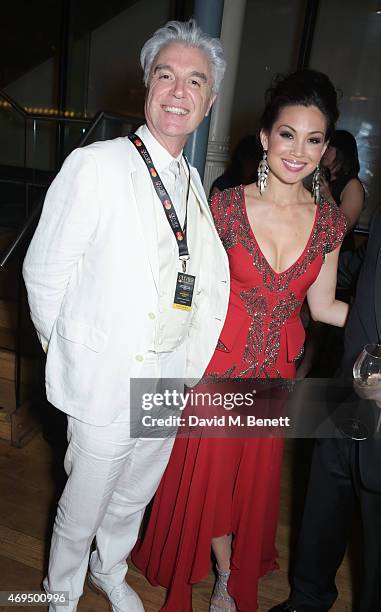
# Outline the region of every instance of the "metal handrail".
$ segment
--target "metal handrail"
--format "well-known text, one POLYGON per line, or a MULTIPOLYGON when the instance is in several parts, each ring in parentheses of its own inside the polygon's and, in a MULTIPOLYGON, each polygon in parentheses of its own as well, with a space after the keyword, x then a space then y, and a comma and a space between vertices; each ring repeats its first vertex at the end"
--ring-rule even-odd
POLYGON ((124 115, 113 113, 106 111, 100 111, 95 115, 91 124, 87 130, 85 134, 78 144, 78 147, 82 147, 85 144, 89 137, 103 119, 110 120, 117 120, 126 122, 134 120, 141 117, 137 115, 124 115))
POLYGON ((4 98, 18 113, 24 116, 28 116, 28 112, 22 107, 5 92, 4 90, 0 89, 0 96, 4 98))
POLYGON ((32 113, 27 111, 2 89, 0 89, 0 97, 4 98, 9 105, 21 115, 26 119, 37 120, 43 120, 55 122, 61 122, 63 121, 71 123, 85 123, 90 124, 92 120, 91 118, 81 118, 67 117, 63 115, 59 116, 50 115, 46 115, 41 113, 32 113))
MULTIPOLYGON (((2 97, 20 114, 25 118, 43 120, 55 122, 80 123, 89 123, 89 130, 93 131, 102 119, 119 120, 127 121, 130 120, 135 120, 141 117, 140 115, 123 115, 106 111, 100 111, 91 118, 81 118, 69 117, 62 115, 61 116, 47 115, 40 113, 32 113, 27 111, 2 89, 0 89, 0 97, 2 97)), ((84 137, 77 146, 83 146, 82 143, 89 133, 89 131, 87 131, 84 137)))
POLYGON ((33 226, 35 220, 39 215, 41 211, 43 204, 43 200, 37 205, 36 205, 27 218, 24 224, 20 230, 15 238, 8 247, 4 253, 0 261, 0 271, 5 271, 5 267, 8 261, 12 256, 18 248, 18 247, 22 242, 24 238, 28 233, 29 229, 33 226))

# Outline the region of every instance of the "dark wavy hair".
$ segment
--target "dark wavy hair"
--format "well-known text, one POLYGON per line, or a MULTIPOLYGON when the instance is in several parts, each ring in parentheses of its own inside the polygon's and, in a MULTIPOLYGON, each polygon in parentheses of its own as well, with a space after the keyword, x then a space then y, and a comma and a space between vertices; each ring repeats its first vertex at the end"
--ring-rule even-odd
POLYGON ((318 108, 327 119, 327 127, 325 137, 326 141, 330 139, 334 132, 336 122, 339 116, 338 103, 338 95, 336 90, 328 76, 323 73, 313 70, 307 69, 303 69, 286 76, 282 76, 278 75, 274 80, 272 85, 266 92, 265 97, 266 105, 261 120, 261 126, 265 131, 269 132, 277 119, 281 110, 288 106, 300 105, 305 107, 314 106, 318 108))
POLYGON ((339 165, 339 173, 346 178, 357 178, 360 171, 360 166, 356 141, 353 135, 349 132, 345 130, 336 130, 330 140, 329 145, 336 148, 336 159, 339 165))
POLYGON ((261 159, 263 151, 259 139, 257 135, 247 135, 241 139, 232 154, 229 169, 236 180, 237 184, 241 183, 243 179, 243 166, 246 160, 252 162, 256 172, 256 170, 261 159))

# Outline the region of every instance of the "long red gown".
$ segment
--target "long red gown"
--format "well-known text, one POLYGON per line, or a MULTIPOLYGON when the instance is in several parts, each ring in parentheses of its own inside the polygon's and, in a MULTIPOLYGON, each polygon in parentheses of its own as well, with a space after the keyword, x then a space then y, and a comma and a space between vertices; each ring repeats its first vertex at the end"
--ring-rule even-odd
MULTIPOLYGON (((284 440, 278 438, 176 438, 170 460, 155 498, 148 526, 143 540, 138 542, 131 557, 152 584, 165 586, 169 592, 163 612, 192 612, 192 585, 206 577, 210 571, 211 538, 233 533, 233 546, 228 590, 235 600, 239 612, 254 612, 257 608, 257 588, 258 578, 277 566, 275 540, 279 504, 280 474, 284 440)), ((262 254, 248 220, 243 185, 218 194, 211 200, 211 209, 219 235, 228 254, 231 276, 231 289, 227 316, 216 350, 205 373, 223 378, 246 377, 294 378, 295 362, 303 350, 304 332, 299 313, 307 291, 318 275, 326 254, 340 245, 345 233, 345 218, 338 208, 326 202, 317 205, 314 225, 304 250, 292 266, 280 273, 275 272, 262 254)))

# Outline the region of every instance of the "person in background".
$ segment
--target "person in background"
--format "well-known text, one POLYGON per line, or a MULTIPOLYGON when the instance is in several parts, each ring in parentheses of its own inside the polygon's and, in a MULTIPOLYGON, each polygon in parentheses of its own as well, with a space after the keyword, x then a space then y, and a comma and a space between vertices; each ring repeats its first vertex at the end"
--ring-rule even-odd
MULTIPOLYGON (((364 205, 365 194, 363 186, 358 177, 360 169, 356 140, 351 133, 345 130, 336 130, 331 139, 325 153, 322 158, 320 183, 322 196, 333 203, 337 204, 348 220, 348 229, 341 248, 340 259, 349 256, 355 250, 354 231, 364 205)), ((309 374, 317 376, 333 376, 342 358, 343 346, 343 330, 309 320, 307 330, 307 336, 303 358, 297 370, 297 377, 302 378, 309 374)), ((354 294, 354 286, 357 279, 352 277, 352 284, 346 283, 342 286, 340 273, 337 280, 336 297, 349 303, 354 294)))
POLYGON ((241 184, 246 185, 254 181, 257 173, 258 166, 262 156, 262 148, 257 135, 247 135, 237 145, 233 152, 230 164, 225 172, 213 182, 210 192, 211 197, 216 193, 225 189, 237 186, 241 184))
MULTIPOLYGON (((336 573, 342 562, 349 537, 356 502, 360 503, 363 543, 363 561, 362 584, 357 612, 375 612, 381 610, 381 439, 370 435, 368 439, 357 441, 345 438, 325 439, 316 440, 303 518, 293 571, 292 588, 289 600, 272 608, 269 612, 328 612, 334 604, 338 594, 335 582, 336 573)), ((339 375, 351 379, 354 362, 367 343, 381 343, 381 206, 374 215, 370 229, 367 248, 361 247, 341 263, 343 284, 345 278, 350 285, 361 267, 356 295, 345 329, 344 352, 339 375)), ((374 400, 381 409, 381 395, 379 386, 375 393, 370 386, 365 397, 374 400)), ((361 394, 361 386, 357 392, 361 394)))
MULTIPOLYGON (((231 288, 228 312, 217 347, 204 375, 214 380, 243 378, 252 381, 295 377, 295 363, 303 349, 304 331, 300 318, 300 310, 306 295, 313 318, 343 327, 349 306, 335 299, 337 264, 339 249, 346 230, 346 218, 337 206, 321 199, 318 188, 318 166, 333 131, 338 115, 336 90, 326 75, 311 70, 303 70, 278 80, 268 92, 260 136, 263 149, 263 157, 258 169, 258 184, 241 185, 216 194, 211 201, 211 209, 218 232, 228 254, 231 274, 231 288), (303 179, 315 172, 314 194, 304 188, 303 179)), ((192 584, 209 575, 211 548, 217 560, 217 579, 210 606, 211 612, 253 612, 257 606, 258 578, 277 567, 275 537, 278 518, 280 477, 284 439, 274 437, 261 438, 239 437, 211 438, 206 430, 200 438, 177 438, 171 458, 155 499, 147 531, 133 553, 133 560, 153 584, 159 584, 170 589, 163 612, 192 612, 192 584)))
POLYGON ((355 249, 353 230, 357 223, 364 205, 365 195, 364 188, 358 177, 360 170, 357 145, 356 141, 352 134, 345 130, 336 130, 332 137, 322 160, 321 192, 324 197, 335 202, 348 219, 348 230, 341 251, 351 250, 355 249))
MULTIPOLYGON (((70 154, 48 192, 41 218, 24 263, 24 275, 32 318, 46 354, 46 386, 48 401, 68 415, 68 448, 64 462, 68 480, 58 506, 51 546, 48 574, 43 584, 48 593, 63 591, 68 594, 65 612, 75 612, 83 589, 92 541, 96 537, 96 547, 90 558, 89 585, 107 599, 112 612, 143 612, 141 598, 126 584, 127 558, 137 538, 143 512, 157 488, 173 444, 172 438, 148 439, 132 436, 130 425, 139 406, 130 402, 130 384, 133 379, 151 379, 153 388, 161 378, 200 378, 214 351, 224 320, 228 302, 229 274, 226 254, 217 235, 198 173, 187 164, 182 152, 187 139, 210 111, 226 68, 220 41, 203 33, 193 19, 187 22, 172 21, 155 32, 142 48, 141 60, 147 92, 145 106, 146 124, 139 128, 136 135, 92 144, 70 154), (184 265, 188 284, 184 287, 184 265)), ((62 606, 51 603, 49 612, 59 612, 62 606)))

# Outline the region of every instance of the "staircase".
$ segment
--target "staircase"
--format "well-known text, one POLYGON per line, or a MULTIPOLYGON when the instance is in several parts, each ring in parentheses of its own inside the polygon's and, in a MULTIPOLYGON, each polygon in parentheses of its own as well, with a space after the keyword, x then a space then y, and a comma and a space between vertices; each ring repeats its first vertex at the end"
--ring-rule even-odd
MULTIPOLYGON (((20 263, 17 259, 10 263, 6 271, 0 271, 0 438, 8 441, 17 446, 23 446, 37 430, 39 426, 38 420, 33 414, 30 401, 17 405, 16 389, 17 385, 17 359, 16 354, 19 293, 18 283, 20 263)), ((14 231, 0 228, 0 253, 6 248, 14 236, 14 231)))

